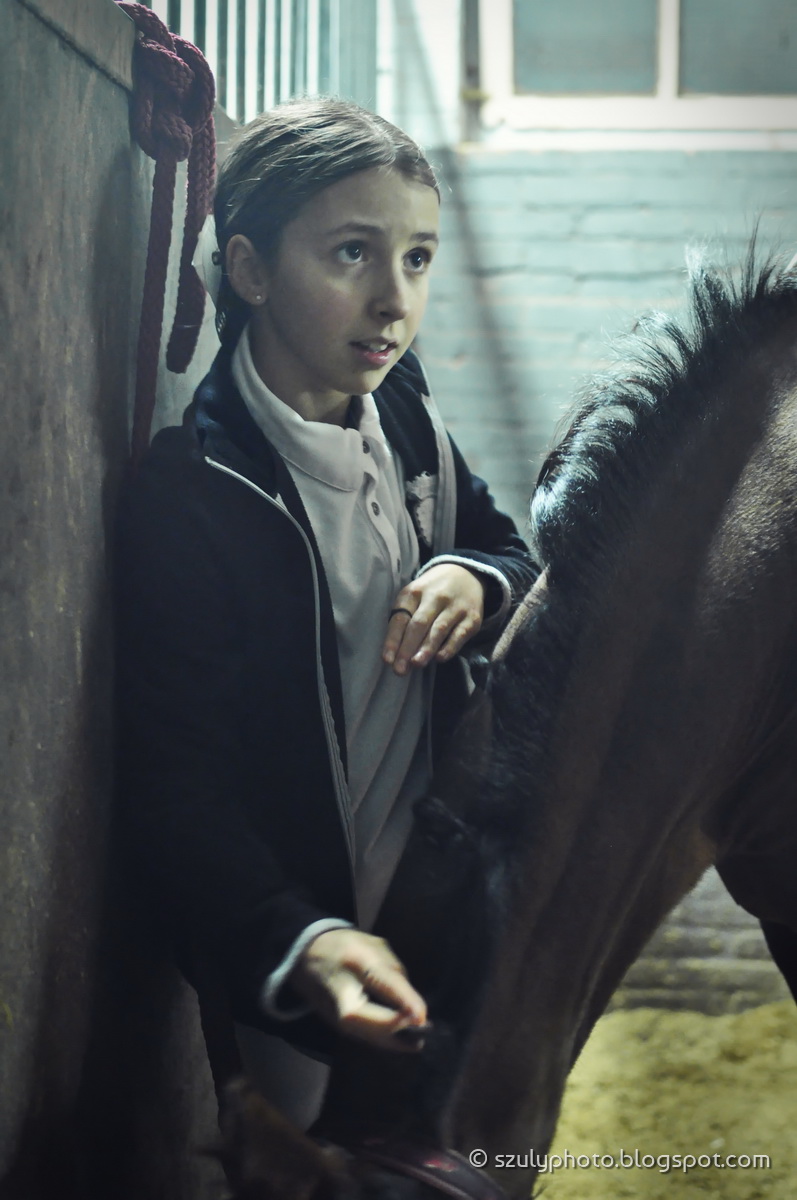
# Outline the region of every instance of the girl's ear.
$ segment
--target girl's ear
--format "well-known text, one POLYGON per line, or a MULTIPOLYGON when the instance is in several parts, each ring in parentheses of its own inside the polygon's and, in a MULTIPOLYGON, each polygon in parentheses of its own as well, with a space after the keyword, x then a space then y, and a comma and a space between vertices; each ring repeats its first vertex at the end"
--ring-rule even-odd
POLYGON ((231 286, 238 296, 251 306, 261 305, 266 300, 267 290, 267 274, 264 262, 250 240, 243 235, 236 234, 229 240, 226 251, 226 269, 231 286))

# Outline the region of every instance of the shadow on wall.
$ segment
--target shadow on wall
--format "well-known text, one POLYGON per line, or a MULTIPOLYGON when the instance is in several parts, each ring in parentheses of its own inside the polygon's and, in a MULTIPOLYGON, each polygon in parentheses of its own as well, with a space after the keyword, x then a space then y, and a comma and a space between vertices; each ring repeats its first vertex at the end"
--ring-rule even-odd
MULTIPOLYGON (((49 661, 47 686, 39 695, 61 715, 50 731, 57 748, 52 770, 36 790, 41 807, 36 823, 49 823, 46 836, 51 848, 45 896, 39 895, 38 954, 27 1105, 20 1117, 20 1136, 3 1186, 3 1196, 79 1195, 75 1156, 80 1131, 72 1103, 80 1071, 79 1051, 91 1034, 93 944, 103 887, 112 767, 110 645, 107 564, 113 506, 126 453, 127 434, 123 402, 127 392, 126 359, 114 350, 126 342, 130 319, 129 296, 130 198, 133 185, 129 150, 117 152, 91 224, 92 232, 82 273, 88 286, 94 362, 90 375, 99 386, 79 398, 94 403, 81 414, 91 428, 102 465, 101 498, 91 535, 103 535, 100 544, 77 527, 84 505, 92 509, 95 498, 83 492, 82 436, 75 443, 61 427, 56 447, 58 478, 40 479, 48 490, 62 489, 77 544, 60 548, 83 563, 81 594, 75 593, 66 562, 35 565, 57 569, 62 589, 68 593, 69 620, 80 633, 81 668, 76 675, 68 644, 56 647, 56 658, 49 661)), ((34 408, 30 415, 32 434, 45 436, 51 414, 34 408)), ((28 476, 36 479, 38 463, 32 457, 28 476)), ((40 618, 50 625, 54 615, 44 608, 40 618)), ((51 411, 61 398, 50 396, 51 411)))
MULTIPOLYGON (((198 1157, 198 1141, 210 1146, 216 1131, 215 1103, 193 994, 170 964, 166 946, 153 941, 154 921, 126 881, 119 838, 111 821, 108 856, 88 1040, 77 1108, 80 1136, 76 1143, 82 1195, 102 1200, 113 1194, 122 1200, 165 1195, 190 1199, 217 1192, 222 1176, 216 1164, 198 1157)), ((128 231, 104 228, 103 213, 117 210, 109 187, 97 213, 98 250, 93 285, 95 325, 100 330, 113 303, 113 271, 107 270, 121 247, 145 246, 149 219, 148 196, 129 188, 136 211, 130 215, 128 231)), ((106 355, 100 395, 106 397, 132 395, 138 316, 137 301, 108 341, 109 347, 127 336, 130 357, 113 364, 106 355)), ((120 473, 113 470, 103 508, 111 562, 113 520, 120 473)), ((127 460, 127 422, 119 451, 111 461, 127 460)), ((143 258, 136 257, 135 269, 143 273, 143 258)), ((136 280, 131 295, 139 296, 141 280, 136 280)))
MULTIPOLYGON (((474 314, 468 328, 478 329, 478 347, 471 347, 471 353, 484 364, 484 372, 493 382, 485 399, 485 414, 511 430, 514 458, 528 463, 539 458, 539 443, 531 436, 529 425, 535 410, 535 398, 528 395, 528 381, 520 379, 512 369, 509 352, 504 348, 502 330, 496 318, 485 283, 488 273, 473 226, 457 149, 450 144, 425 43, 419 30, 414 0, 394 0, 395 25, 397 32, 395 83, 395 109, 397 123, 412 130, 414 113, 418 110, 420 97, 429 130, 433 135, 433 157, 440 162, 445 206, 452 214, 447 233, 453 242, 453 255, 457 257, 473 291, 466 307, 474 314)), ((444 412, 447 423, 456 425, 456 412, 444 412)), ((528 493, 532 490, 533 480, 530 466, 528 493)), ((458 303, 465 314, 466 304, 460 296, 458 303)))

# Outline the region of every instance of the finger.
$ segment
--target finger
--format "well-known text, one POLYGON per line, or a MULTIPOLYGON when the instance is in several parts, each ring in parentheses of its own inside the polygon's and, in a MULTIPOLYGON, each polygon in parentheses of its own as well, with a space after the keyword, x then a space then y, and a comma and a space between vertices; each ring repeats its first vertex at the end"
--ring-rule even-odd
POLYGON ((426 638, 412 659, 412 666, 422 667, 427 665, 435 655, 439 662, 444 662, 453 657, 470 638, 481 628, 482 620, 481 615, 471 609, 454 609, 449 607, 440 614, 429 630, 426 638))
POLYGON ((411 1025, 393 1032, 392 1039, 408 1046, 422 1048, 425 1043, 426 1036, 431 1032, 433 1027, 431 1023, 421 1025, 411 1025))
POLYGON ((384 939, 375 936, 358 933, 343 961, 339 970, 330 976, 330 980, 338 997, 345 993, 349 998, 356 997, 358 991, 366 995, 384 1002, 413 1021, 424 1023, 427 1015, 425 1002, 408 980, 404 966, 384 939))
POLYGON ((413 613, 409 608, 395 607, 390 615, 387 632, 382 652, 383 661, 391 666, 395 660, 396 654, 401 642, 406 628, 412 618, 413 613))
POLYGON ((400 643, 396 651, 394 668, 397 674, 405 674, 415 657, 428 638, 430 631, 449 603, 445 598, 433 596, 425 599, 419 606, 413 617, 405 626, 400 643))
POLYGON ((428 1027, 426 1020, 419 1021, 397 1010, 393 1003, 381 1004, 366 993, 360 983, 351 978, 337 989, 336 1001, 338 1005, 337 1020, 339 1028, 347 1034, 391 1050, 415 1051, 422 1048, 424 1041, 424 1033, 428 1027), (418 1036, 406 1039, 399 1038, 395 1035, 413 1027, 419 1031, 418 1036))
POLYGON ((357 955, 350 959, 351 965, 362 974, 371 970, 378 971, 397 971, 406 977, 406 969, 394 952, 388 941, 379 935, 371 934, 365 934, 360 937, 357 946, 357 955))
POLYGON ((390 1014, 391 1010, 370 1002, 358 1010, 340 1019, 340 1028, 343 1033, 383 1049, 399 1053, 416 1053, 424 1047, 424 1035, 407 1040, 396 1035, 408 1028, 405 1018, 397 1017, 394 1012, 391 1019, 385 1020, 385 1014, 390 1014))
POLYGON ((463 619, 453 628, 436 653, 437 662, 445 662, 453 658, 472 637, 480 630, 482 623, 481 617, 471 614, 463 619))
POLYGON ((384 1002, 397 1012, 412 1022, 420 1024, 425 1023, 427 1016, 426 1003, 411 985, 403 972, 403 968, 399 970, 376 966, 365 970, 361 977, 362 988, 368 996, 384 1002))
POLYGON ((384 1029, 392 1032, 413 1023, 406 1013, 400 1011, 393 1005, 380 1002, 367 994, 358 980, 351 977, 345 981, 339 981, 334 997, 337 1008, 337 1018, 340 1023, 354 1021, 361 1023, 370 1022, 384 1029))
POLYGON ((390 666, 394 662, 408 626, 417 613, 422 603, 423 593, 416 582, 401 589, 396 596, 388 620, 388 627, 385 644, 383 648, 383 658, 390 666))
POLYGON ((428 663, 453 633, 457 626, 464 618, 462 614, 447 608, 437 616, 427 630, 426 635, 411 660, 413 666, 423 667, 428 663))
POLYGON ((435 616, 416 615, 406 626, 396 651, 394 669, 396 673, 402 675, 406 673, 412 660, 424 642, 435 616))

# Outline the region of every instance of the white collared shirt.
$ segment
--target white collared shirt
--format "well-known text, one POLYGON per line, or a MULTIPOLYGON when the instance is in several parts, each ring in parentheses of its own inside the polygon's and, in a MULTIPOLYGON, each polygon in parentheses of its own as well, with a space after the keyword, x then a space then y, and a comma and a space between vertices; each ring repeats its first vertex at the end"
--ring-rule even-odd
POLYGON ((253 364, 247 328, 241 337, 232 360, 232 376, 254 420, 286 463, 303 503, 317 541, 332 600, 339 655, 347 744, 349 792, 355 839, 355 878, 360 928, 370 929, 407 840, 412 820, 412 804, 427 790, 429 771, 422 736, 426 706, 426 672, 412 671, 401 678, 383 663, 381 655, 390 612, 398 591, 414 578, 419 564, 418 540, 404 502, 402 468, 385 439, 372 396, 362 396, 359 429, 306 420, 267 389, 253 364))

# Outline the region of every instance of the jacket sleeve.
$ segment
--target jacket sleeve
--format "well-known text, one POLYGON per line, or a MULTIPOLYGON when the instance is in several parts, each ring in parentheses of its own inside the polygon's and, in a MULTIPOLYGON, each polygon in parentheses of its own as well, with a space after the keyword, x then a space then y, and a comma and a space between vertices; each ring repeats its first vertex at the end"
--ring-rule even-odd
MULTIPOLYGON (((122 843, 135 877, 170 934, 181 965, 191 979, 191 956, 196 952, 219 963, 239 1009, 254 1005, 265 978, 277 967, 304 928, 331 915, 318 907, 307 889, 291 880, 240 801, 245 788, 241 731, 245 726, 247 690, 242 682, 246 650, 243 615, 237 610, 237 599, 209 542, 207 519, 176 499, 164 505, 163 490, 154 497, 145 493, 123 503, 117 528, 116 575, 118 770, 122 843)), ((263 779, 268 780, 269 756, 279 748, 263 746, 263 779)))
POLYGON ((472 473, 453 440, 449 437, 454 460, 457 492, 457 502, 454 550, 433 557, 423 570, 441 562, 459 562, 478 573, 485 585, 485 630, 493 637, 539 576, 541 568, 534 560, 510 517, 498 509, 485 481, 472 473))

